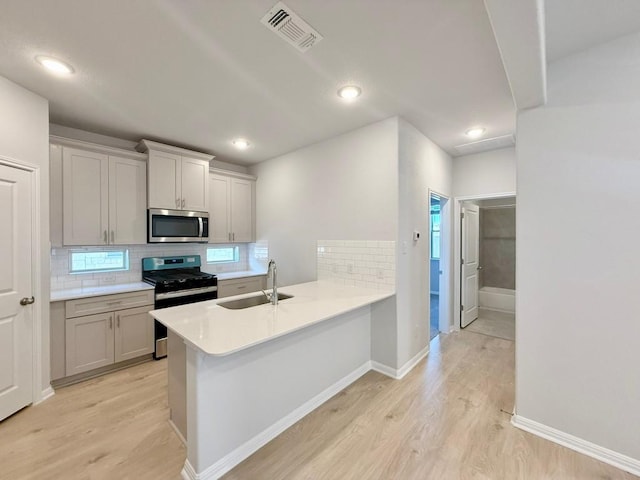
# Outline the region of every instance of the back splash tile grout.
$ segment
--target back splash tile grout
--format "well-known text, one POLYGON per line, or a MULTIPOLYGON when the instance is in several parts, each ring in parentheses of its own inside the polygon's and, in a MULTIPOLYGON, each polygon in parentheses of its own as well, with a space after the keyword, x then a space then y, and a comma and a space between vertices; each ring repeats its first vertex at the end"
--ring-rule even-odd
POLYGON ((364 287, 385 290, 395 290, 395 241, 347 240, 318 240, 317 245, 317 280, 326 280, 345 285, 364 287))

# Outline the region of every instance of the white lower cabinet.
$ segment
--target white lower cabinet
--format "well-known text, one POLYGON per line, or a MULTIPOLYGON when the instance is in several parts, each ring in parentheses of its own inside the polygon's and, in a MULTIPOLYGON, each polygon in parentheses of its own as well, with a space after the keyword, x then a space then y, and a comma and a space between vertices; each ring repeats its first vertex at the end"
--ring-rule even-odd
POLYGON ((52 380, 58 380, 102 368, 128 361, 153 353, 154 343, 154 322, 148 312, 153 309, 153 291, 144 291, 51 303, 51 372, 52 380))
POLYGON ((229 297, 231 296, 260 291, 266 288, 266 276, 256 276, 252 277, 247 277, 225 280, 218 280, 218 298, 229 297))

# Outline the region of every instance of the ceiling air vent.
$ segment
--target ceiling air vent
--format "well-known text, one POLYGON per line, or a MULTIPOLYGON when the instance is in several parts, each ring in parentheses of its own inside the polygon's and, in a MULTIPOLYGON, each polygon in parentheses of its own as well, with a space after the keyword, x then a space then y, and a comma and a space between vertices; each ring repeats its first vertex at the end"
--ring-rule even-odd
POLYGON ((509 135, 500 136, 481 140, 456 146, 454 148, 458 156, 478 153, 486 151, 509 147, 515 145, 515 140, 513 135, 509 134, 509 135))
POLYGON ((271 8, 267 14, 262 18, 261 23, 299 50, 303 53, 324 38, 320 34, 282 2, 278 2, 275 6, 271 8))

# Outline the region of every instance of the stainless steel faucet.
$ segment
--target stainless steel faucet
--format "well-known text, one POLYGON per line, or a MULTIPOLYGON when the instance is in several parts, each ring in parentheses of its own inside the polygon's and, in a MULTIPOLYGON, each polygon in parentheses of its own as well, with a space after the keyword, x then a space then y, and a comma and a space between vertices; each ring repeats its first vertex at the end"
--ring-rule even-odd
POLYGON ((272 279, 272 291, 270 299, 273 305, 278 305, 277 280, 277 268, 275 260, 271 259, 268 265, 268 270, 267 274, 271 273, 272 279))

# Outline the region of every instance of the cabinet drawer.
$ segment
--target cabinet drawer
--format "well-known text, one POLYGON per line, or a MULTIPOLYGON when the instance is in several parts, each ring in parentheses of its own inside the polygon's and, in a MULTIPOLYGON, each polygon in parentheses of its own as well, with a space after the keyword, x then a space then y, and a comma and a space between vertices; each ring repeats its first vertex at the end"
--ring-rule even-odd
POLYGON ((66 318, 74 318, 79 316, 95 314, 154 304, 154 290, 144 290, 142 291, 125 293, 72 300, 67 301, 65 307, 65 314, 66 318))
POLYGON ((218 298, 226 297, 259 291, 265 288, 265 276, 260 276, 256 277, 218 281, 218 298))

